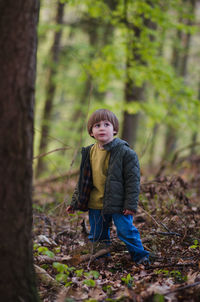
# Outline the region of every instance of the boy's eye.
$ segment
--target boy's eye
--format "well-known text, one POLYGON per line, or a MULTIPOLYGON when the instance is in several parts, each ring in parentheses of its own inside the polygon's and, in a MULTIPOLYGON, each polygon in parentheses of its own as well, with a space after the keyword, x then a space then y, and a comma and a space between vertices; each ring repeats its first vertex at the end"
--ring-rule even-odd
POLYGON ((108 123, 103 124, 107 127, 111 125, 108 123))
POLYGON ((96 128, 100 127, 100 124, 95 124, 94 127, 96 128))

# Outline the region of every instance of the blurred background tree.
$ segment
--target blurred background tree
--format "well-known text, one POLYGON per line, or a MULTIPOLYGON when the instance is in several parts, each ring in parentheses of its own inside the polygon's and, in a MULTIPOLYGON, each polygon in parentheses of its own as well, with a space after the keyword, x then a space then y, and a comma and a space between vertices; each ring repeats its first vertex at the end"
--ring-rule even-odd
POLYGON ((199 77, 200 35, 199 31, 200 11, 200 3, 196 0, 145 0, 111 0, 107 1, 99 0, 42 0, 40 10, 38 59, 37 76, 35 133, 35 155, 61 148, 62 149, 35 160, 36 177, 47 177, 51 174, 59 175, 79 165, 79 153, 80 147, 93 142, 86 132, 86 123, 88 114, 99 108, 109 108, 120 118, 120 130, 119 137, 126 139, 139 155, 141 164, 147 166, 158 166, 163 160, 169 161, 177 150, 189 144, 194 147, 186 149, 186 153, 195 152, 195 145, 198 141, 198 122, 200 115, 199 88, 199 77))

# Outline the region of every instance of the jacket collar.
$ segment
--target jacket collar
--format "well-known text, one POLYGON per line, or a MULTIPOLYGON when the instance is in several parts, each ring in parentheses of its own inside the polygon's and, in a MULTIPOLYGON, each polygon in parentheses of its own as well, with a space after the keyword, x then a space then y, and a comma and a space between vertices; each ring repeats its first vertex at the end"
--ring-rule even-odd
POLYGON ((103 146, 105 150, 109 151, 116 147, 116 146, 123 145, 129 146, 127 142, 118 138, 114 138, 112 141, 107 144, 106 144, 103 146))

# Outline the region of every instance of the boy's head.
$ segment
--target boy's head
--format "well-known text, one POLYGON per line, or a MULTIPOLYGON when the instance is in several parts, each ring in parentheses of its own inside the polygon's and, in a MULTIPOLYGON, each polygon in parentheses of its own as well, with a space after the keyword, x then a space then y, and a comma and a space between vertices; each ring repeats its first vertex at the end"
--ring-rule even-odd
POLYGON ((94 112, 93 112, 88 121, 87 126, 88 132, 92 137, 92 129, 94 125, 95 124, 100 122, 101 121, 109 121, 113 126, 114 134, 115 136, 118 132, 119 128, 119 122, 115 114, 109 110, 105 109, 99 109, 94 112))

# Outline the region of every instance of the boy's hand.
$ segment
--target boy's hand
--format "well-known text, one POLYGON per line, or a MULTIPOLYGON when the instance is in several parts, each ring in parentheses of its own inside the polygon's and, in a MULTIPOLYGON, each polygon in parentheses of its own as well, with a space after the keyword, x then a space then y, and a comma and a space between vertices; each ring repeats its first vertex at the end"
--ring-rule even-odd
POLYGON ((73 214, 75 212, 73 207, 70 205, 69 205, 66 210, 68 214, 73 214))
POLYGON ((134 211, 125 209, 123 212, 124 215, 134 215, 136 213, 134 211))

